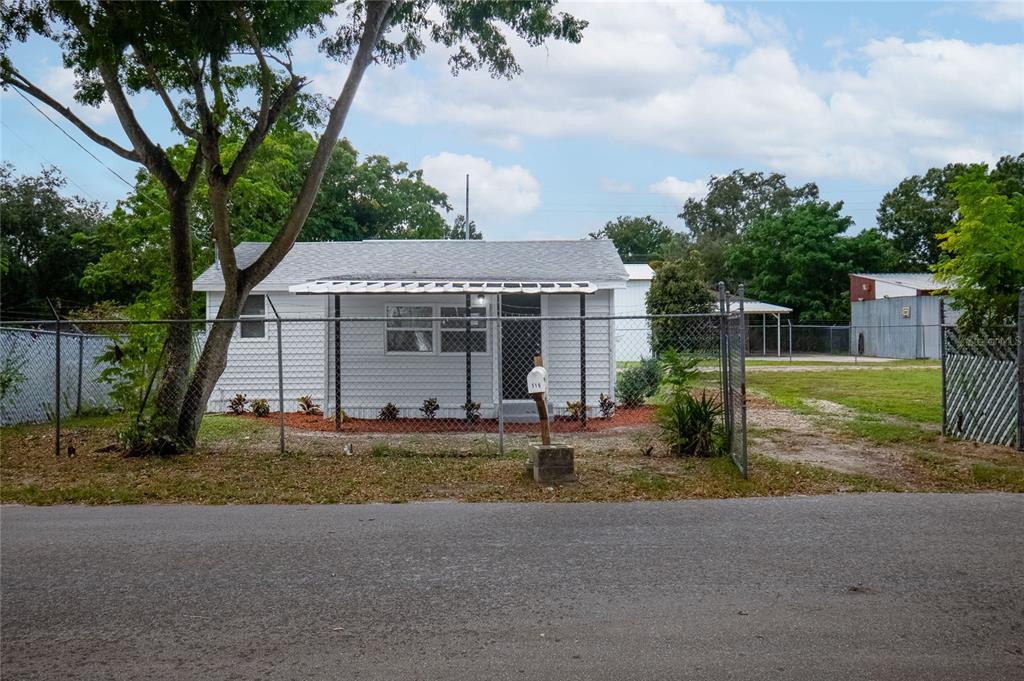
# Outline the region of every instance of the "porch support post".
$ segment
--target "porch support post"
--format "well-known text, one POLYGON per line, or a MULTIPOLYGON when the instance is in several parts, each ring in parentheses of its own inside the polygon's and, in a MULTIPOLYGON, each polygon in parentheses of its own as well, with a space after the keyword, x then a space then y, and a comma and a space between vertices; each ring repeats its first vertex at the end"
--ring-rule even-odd
POLYGON ((465 373, 466 399, 466 405, 467 421, 469 420, 470 406, 472 402, 472 379, 471 375, 472 369, 471 334, 471 294, 466 293, 465 298, 465 373))
POLYGON ((504 454, 504 426, 503 403, 503 328, 501 316, 501 306, 502 296, 499 292, 496 297, 496 334, 491 343, 495 349, 497 369, 498 374, 497 377, 498 388, 497 392, 498 424, 498 440, 499 454, 504 454))
POLYGON ((586 294, 579 294, 580 316, 580 387, 581 415, 582 427, 585 428, 587 423, 586 400, 586 324, 585 320, 586 308, 586 294))
POLYGON ((781 313, 776 313, 777 331, 777 357, 781 357, 781 313))
POLYGON ((767 315, 763 313, 762 316, 762 355, 766 356, 767 352, 767 348, 766 333, 767 326, 766 321, 767 315))
POLYGON ((335 293, 334 300, 334 419, 335 431, 340 431, 342 418, 342 410, 340 405, 341 395, 341 370, 340 366, 341 360, 341 327, 340 323, 341 303, 341 296, 335 293))

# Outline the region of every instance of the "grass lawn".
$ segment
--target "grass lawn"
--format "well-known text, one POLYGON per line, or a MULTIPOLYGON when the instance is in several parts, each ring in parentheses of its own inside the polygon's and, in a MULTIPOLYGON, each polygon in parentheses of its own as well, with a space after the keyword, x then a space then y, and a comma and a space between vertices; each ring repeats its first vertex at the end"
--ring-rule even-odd
POLYGON ((524 476, 525 438, 512 439, 510 451, 500 456, 493 439, 465 435, 405 436, 337 436, 333 434, 288 432, 288 453, 283 456, 277 451, 277 431, 274 423, 224 416, 209 416, 204 420, 198 452, 166 458, 127 458, 115 451, 99 451, 114 440, 111 419, 70 420, 64 427, 65 441, 76 446, 77 456, 54 458, 52 429, 46 425, 22 426, 0 431, 0 502, 25 504, 196 503, 352 503, 455 499, 469 501, 608 501, 734 497, 888 490, 891 486, 868 477, 842 474, 811 466, 755 459, 750 480, 742 479, 729 459, 682 459, 666 456, 645 456, 632 436, 592 434, 569 438, 576 447, 578 484, 539 486, 524 476), (343 444, 354 444, 353 455, 343 454, 343 444))
POLYGON ((778 372, 750 373, 747 377, 748 390, 763 394, 776 403, 802 413, 812 413, 818 410, 805 400, 826 400, 855 410, 863 415, 888 416, 923 424, 941 425, 941 372, 931 369, 895 369, 891 370, 778 372))

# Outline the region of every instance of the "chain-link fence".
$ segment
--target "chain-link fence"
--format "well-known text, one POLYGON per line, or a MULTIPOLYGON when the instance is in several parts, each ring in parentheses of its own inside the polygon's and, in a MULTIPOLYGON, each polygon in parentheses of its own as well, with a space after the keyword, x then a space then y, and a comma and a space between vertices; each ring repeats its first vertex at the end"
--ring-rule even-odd
MULTIPOLYGON (((14 414, 14 404, 5 395, 5 422, 56 420, 83 411, 75 397, 81 391, 83 405, 117 411, 128 420, 155 409, 164 366, 182 359, 168 356, 165 341, 169 332, 191 335, 190 372, 224 365, 207 398, 194 390, 185 394, 197 413, 232 414, 241 418, 264 419, 279 426, 281 448, 300 447, 304 431, 388 434, 474 434, 492 440, 500 452, 507 436, 526 436, 538 432, 537 406, 527 390, 526 376, 539 360, 546 367, 549 379, 547 397, 551 431, 556 434, 654 428, 659 382, 658 356, 671 349, 697 360, 701 384, 694 387, 722 403, 721 422, 731 443, 745 442, 742 421, 726 418, 742 405, 742 380, 725 382, 721 368, 741 373, 744 354, 738 340, 724 341, 725 334, 739 325, 727 314, 614 316, 597 301, 573 296, 573 314, 553 315, 541 309, 539 296, 509 296, 488 306, 465 302, 388 304, 384 316, 278 317, 271 299, 264 314, 232 320, 197 320, 186 322, 88 322, 89 334, 66 332, 74 322, 62 321, 64 332, 48 331, 51 341, 28 356, 14 345, 4 346, 4 360, 19 363, 21 373, 37 375, 29 402, 44 404, 67 394, 60 409, 14 414), (221 358, 213 349, 230 340, 221 358), (83 338, 81 359, 76 353, 78 340, 83 338), (61 338, 61 354, 56 354, 55 338, 61 338)), ((30 332, 23 328, 12 331, 12 338, 30 332)), ((745 458, 733 457, 744 471, 745 458)))
POLYGON ((1002 334, 981 335, 967 333, 954 326, 942 326, 942 386, 943 434, 965 439, 1016 447, 1024 451, 1024 290, 1020 295, 1017 327, 1007 327, 1002 334))

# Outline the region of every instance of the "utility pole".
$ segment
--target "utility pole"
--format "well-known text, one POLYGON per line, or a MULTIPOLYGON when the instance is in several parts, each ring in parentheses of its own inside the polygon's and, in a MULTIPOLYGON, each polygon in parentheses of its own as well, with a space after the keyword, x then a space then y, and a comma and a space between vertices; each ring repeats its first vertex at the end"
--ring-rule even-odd
POLYGON ((466 179, 465 208, 465 215, 464 236, 465 240, 470 240, 469 204, 469 175, 467 172, 466 179))

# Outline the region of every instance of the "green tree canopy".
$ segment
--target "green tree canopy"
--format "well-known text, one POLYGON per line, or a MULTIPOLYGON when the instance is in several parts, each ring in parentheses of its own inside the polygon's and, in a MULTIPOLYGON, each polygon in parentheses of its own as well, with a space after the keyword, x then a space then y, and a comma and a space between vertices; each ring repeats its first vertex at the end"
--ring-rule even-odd
POLYGON ((624 263, 646 263, 659 258, 662 250, 673 239, 673 231, 662 222, 649 215, 641 217, 620 216, 616 220, 608 222, 601 230, 588 234, 591 239, 611 239, 624 263))
MULTIPOLYGON (((444 232, 444 238, 451 240, 465 240, 465 227, 466 223, 464 215, 457 215, 451 224, 446 226, 444 232)), ((477 227, 475 221, 471 220, 469 222, 470 240, 480 240, 484 237, 481 232, 477 227)))
MULTIPOLYGON (((938 263, 942 255, 939 235, 948 231, 958 218, 959 204, 953 183, 970 167, 966 164, 952 163, 940 168, 932 168, 923 174, 906 178, 884 196, 877 211, 877 229, 891 239, 899 257, 895 267, 909 271, 926 271, 938 263)), ((1007 198, 1024 190, 1024 154, 1002 157, 990 173, 996 191, 1007 198)))
MULTIPOLYGON (((655 274, 646 296, 646 307, 649 315, 704 313, 712 311, 716 296, 711 285, 707 280, 704 265, 698 252, 692 249, 684 256, 671 260, 654 263, 655 274)), ((652 349, 656 356, 670 347, 683 351, 682 342, 689 323, 685 320, 669 318, 658 319, 651 320, 652 334, 652 349)))
MULTIPOLYGON (((450 208, 444 194, 424 181, 421 172, 378 155, 362 159, 346 139, 336 143, 321 189, 298 240, 303 241, 420 238, 445 238, 449 228, 442 213, 450 208)), ((92 295, 131 305, 142 316, 155 317, 166 307, 171 281, 166 199, 152 175, 140 172, 132 195, 119 202, 112 215, 93 232, 79 236, 79 241, 103 253, 84 273, 83 286, 92 295)), ((311 134, 279 124, 256 154, 249 170, 236 186, 235 195, 243 204, 234 211, 233 242, 270 240, 277 230, 301 186, 304 168, 309 162, 317 144, 311 134)), ((192 196, 193 259, 198 267, 207 267, 214 259, 208 229, 211 219, 207 187, 199 186, 192 196)), ((173 160, 186 159, 191 151, 186 144, 167 151, 173 160)), ((239 138, 221 141, 227 149, 241 142, 239 138)), ((202 302, 197 296, 192 311, 202 314, 202 302)))
POLYGON ((52 318, 52 312, 47 302, 49 297, 58 308, 91 304, 94 300, 91 294, 80 287, 80 280, 85 269, 100 256, 92 245, 73 242, 74 233, 92 234, 103 217, 101 205, 76 196, 68 197, 63 194, 67 182, 57 168, 44 168, 38 175, 15 177, 13 165, 5 163, 0 166, 0 313, 5 319, 52 318))
POLYGON ((1019 294, 1024 285, 1024 192, 1024 166, 1015 163, 1018 173, 1015 177, 1008 169, 1008 164, 989 172, 985 165, 969 166, 950 184, 956 198, 959 219, 953 227, 938 236, 943 257, 933 270, 940 279, 950 283, 955 305, 963 310, 963 315, 958 323, 967 330, 997 334, 1007 333, 1006 326, 1015 323, 1019 294))
POLYGON ((712 177, 709 181, 707 194, 701 199, 687 199, 679 215, 683 220, 704 260, 709 278, 713 281, 724 280, 729 282, 726 261, 728 248, 757 220, 781 214, 785 210, 818 199, 818 186, 812 182, 795 187, 789 186, 784 175, 778 173, 746 172, 738 168, 728 175, 712 177))
POLYGON ((848 273, 856 271, 886 271, 893 260, 892 246, 874 230, 866 230, 854 236, 844 235, 853 224, 850 218, 841 214, 843 204, 815 201, 783 210, 779 215, 763 217, 755 221, 729 251, 728 266, 734 278, 745 283, 748 294, 752 297, 793 308, 796 320, 849 320, 848 273))

